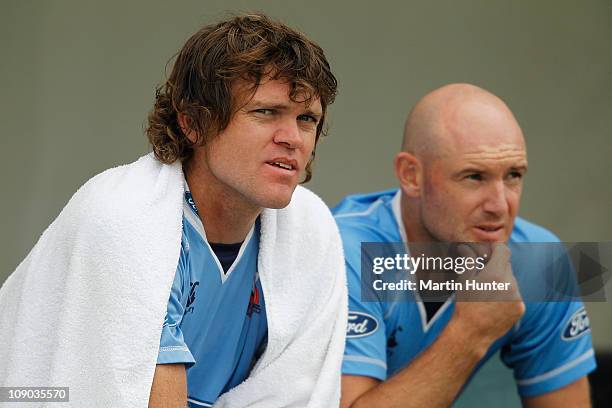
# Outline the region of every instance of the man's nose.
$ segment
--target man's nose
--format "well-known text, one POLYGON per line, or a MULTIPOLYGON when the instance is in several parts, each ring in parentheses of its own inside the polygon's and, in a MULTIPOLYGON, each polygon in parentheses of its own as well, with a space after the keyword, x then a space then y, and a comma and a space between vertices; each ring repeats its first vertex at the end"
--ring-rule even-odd
POLYGON ((275 131, 274 139, 275 143, 281 144, 291 149, 300 149, 303 145, 303 140, 299 125, 295 119, 296 118, 281 121, 278 128, 275 131))
POLYGON ((502 181, 496 181, 491 184, 487 190, 487 195, 483 204, 483 208, 486 212, 494 214, 498 216, 503 215, 508 212, 509 207, 508 205, 506 187, 505 183, 502 181))

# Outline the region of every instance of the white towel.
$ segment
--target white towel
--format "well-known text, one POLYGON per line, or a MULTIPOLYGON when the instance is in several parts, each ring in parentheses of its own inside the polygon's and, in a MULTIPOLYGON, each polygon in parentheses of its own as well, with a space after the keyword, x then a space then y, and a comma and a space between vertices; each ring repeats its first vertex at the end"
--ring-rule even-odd
MULTIPOLYGON (((46 386, 69 387, 70 406, 123 407, 147 407, 167 303, 179 256, 182 222, 183 178, 180 164, 164 165, 148 155, 131 164, 111 169, 93 178, 80 188, 0 290, 0 386, 46 386)), ((305 188, 297 187, 289 206, 281 210, 263 210, 261 221, 259 272, 265 298, 268 323, 268 346, 247 380, 220 398, 215 407, 333 407, 339 404, 340 373, 346 323, 347 301, 343 256, 338 232, 330 212, 321 200, 305 188)), ((43 405, 22 403, 21 407, 43 405)))

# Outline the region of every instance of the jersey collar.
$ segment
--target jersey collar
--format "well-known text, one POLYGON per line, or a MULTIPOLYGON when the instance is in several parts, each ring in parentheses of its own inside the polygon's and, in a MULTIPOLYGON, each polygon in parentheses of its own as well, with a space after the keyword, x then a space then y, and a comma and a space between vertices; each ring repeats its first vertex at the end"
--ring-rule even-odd
POLYGON ((408 242, 404 224, 401 211, 401 189, 398 190, 392 199, 391 202, 392 211, 399 230, 402 242, 406 243, 408 242))
POLYGON ((242 244, 236 258, 226 273, 216 255, 210 246, 197 208, 191 194, 191 193, 187 182, 183 175, 184 194, 183 203, 183 214, 185 218, 198 233, 209 250, 217 266, 220 278, 222 283, 226 281, 239 263, 245 250, 253 237, 256 223, 253 224, 242 244))
MULTIPOLYGON (((446 299, 441 307, 435 313, 429 321, 427 317, 426 309, 418 291, 416 290, 414 294, 416 298, 415 302, 418 308, 423 332, 427 332, 444 313, 448 307, 452 304, 455 298, 455 294, 454 293, 446 299)), ((410 252, 409 250, 407 236, 401 210, 401 189, 398 190, 391 201, 391 208, 403 243, 407 254, 410 256, 410 252)))

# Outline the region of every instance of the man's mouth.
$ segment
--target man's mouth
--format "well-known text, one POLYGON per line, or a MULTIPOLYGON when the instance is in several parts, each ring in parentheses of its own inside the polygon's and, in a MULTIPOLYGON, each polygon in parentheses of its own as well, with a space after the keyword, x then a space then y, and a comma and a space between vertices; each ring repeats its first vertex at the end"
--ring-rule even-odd
POLYGON ((293 171, 297 169, 297 163, 295 160, 283 159, 273 159, 275 160, 265 162, 269 165, 285 170, 289 171, 293 171))
POLYGON ((479 225, 475 227, 486 232, 495 232, 503 228, 503 225, 479 225))
POLYGON ((485 224, 483 225, 478 225, 474 226, 477 241, 486 241, 495 242, 504 239, 505 229, 503 224, 485 224))
POLYGON ((279 162, 268 162, 268 164, 270 164, 274 166, 289 170, 293 170, 293 166, 285 163, 279 162))

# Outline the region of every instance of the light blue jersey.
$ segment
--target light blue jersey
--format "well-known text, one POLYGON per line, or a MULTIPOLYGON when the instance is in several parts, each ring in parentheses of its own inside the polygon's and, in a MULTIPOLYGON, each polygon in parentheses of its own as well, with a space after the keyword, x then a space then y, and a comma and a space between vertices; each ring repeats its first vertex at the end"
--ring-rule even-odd
MULTIPOLYGON (((401 218, 400 195, 396 189, 372 194, 348 196, 333 209, 343 240, 349 287, 349 320, 345 353, 342 370, 343 374, 373 377, 383 381, 405 366, 434 341, 449 321, 454 309, 454 297, 449 298, 428 321, 423 301, 385 302, 362 302, 360 273, 361 265, 361 242, 406 242, 406 236, 401 218)), ((596 366, 587 315, 582 302, 526 302, 525 314, 512 330, 494 343, 473 373, 499 350, 503 362, 513 370, 520 396, 535 396, 561 388, 594 370, 596 366)), ((558 242, 558 237, 542 228, 517 217, 510 239, 510 243, 531 242, 558 242)), ((534 266, 512 256, 512 270, 533 273, 534 266)))
POLYGON ((217 400, 218 396, 244 381, 247 377, 255 361, 262 353, 267 341, 267 324, 263 294, 257 271, 257 262, 259 243, 259 227, 257 222, 241 246, 237 257, 226 273, 206 239, 204 229, 191 196, 187 190, 183 215, 183 230, 180 257, 168 304, 167 314, 163 327, 157 364, 185 363, 187 368, 188 400, 191 407, 210 407, 217 400))

